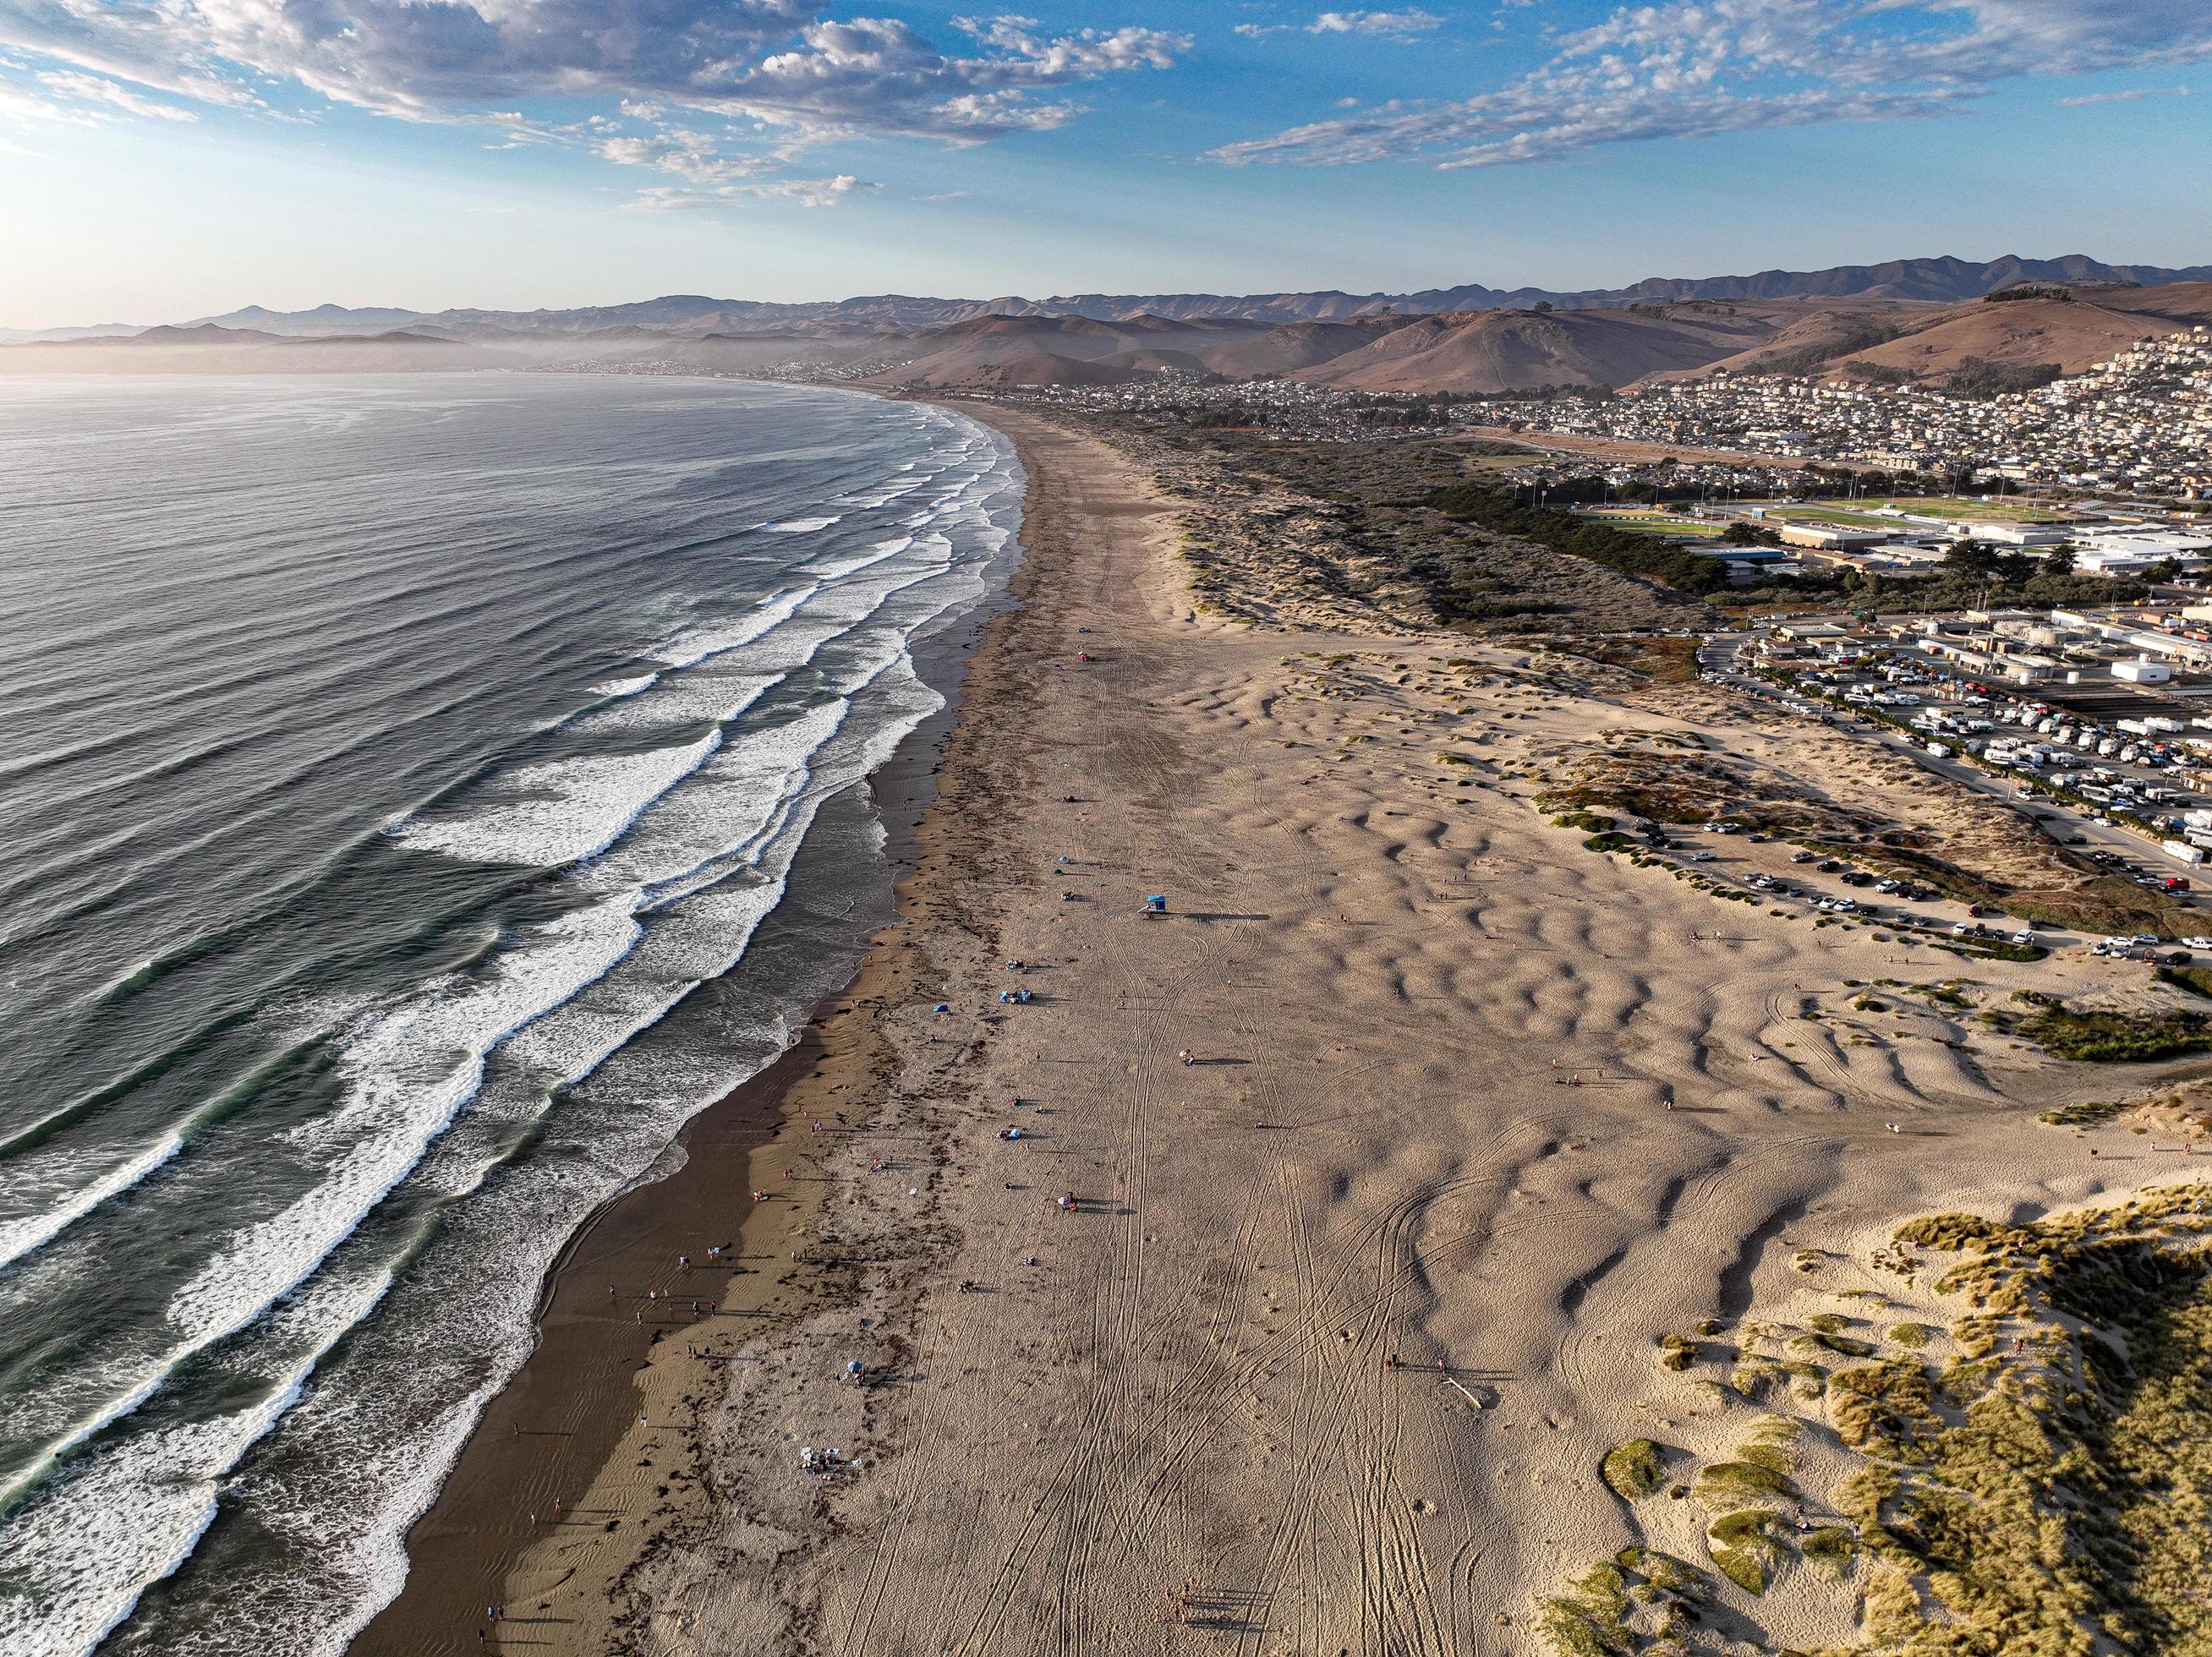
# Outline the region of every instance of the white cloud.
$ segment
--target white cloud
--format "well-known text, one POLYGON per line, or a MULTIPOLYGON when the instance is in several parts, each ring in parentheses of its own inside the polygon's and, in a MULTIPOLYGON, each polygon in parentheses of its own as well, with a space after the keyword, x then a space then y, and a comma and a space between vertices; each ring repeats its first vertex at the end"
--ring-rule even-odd
POLYGON ((0 80, 0 119, 20 124, 70 124, 83 126, 97 125, 100 118, 95 112, 80 108, 65 107, 21 86, 0 80))
POLYGON ((2191 89, 2185 86, 2176 85, 2168 87, 2129 89, 2065 98, 2058 100, 2062 106, 2077 107, 2116 103, 2129 103, 2155 97, 2190 95, 2191 89))
POLYGON ((102 104, 142 117, 189 122, 197 118, 191 111, 149 100, 113 82, 77 71, 42 71, 36 76, 39 82, 61 95, 79 103, 102 104))
POLYGON ((1405 39, 1437 29, 1447 21, 1442 16, 1416 9, 1400 11, 1358 10, 1347 12, 1328 11, 1321 14, 1305 28, 1307 33, 1316 34, 1338 33, 1405 39))
POLYGON ((975 46, 965 54, 941 52, 905 23, 887 18, 820 19, 805 0, 0 0, 0 42, 89 72, 205 101, 250 105, 265 82, 290 82, 328 100, 411 119, 458 119, 532 100, 621 100, 639 118, 665 106, 747 113, 774 124, 842 134, 923 136, 966 142, 1058 124, 1073 112, 1049 94, 1121 71, 1170 67, 1189 38, 1136 27, 1043 36, 1029 19, 1009 15, 956 21, 975 46))
POLYGON ((723 141, 707 134, 683 129, 666 129, 648 137, 622 137, 607 139, 599 145, 599 153, 605 159, 621 165, 646 167, 672 173, 696 183, 714 183, 754 177, 771 169, 782 156, 748 153, 731 155, 723 150, 723 141))
POLYGON ((850 194, 878 192, 883 187, 845 173, 830 178, 812 179, 781 179, 763 183, 725 185, 708 189, 653 188, 642 191, 629 206, 634 210, 653 211, 728 210, 762 201, 785 200, 809 209, 835 206, 850 194))
POLYGON ((1553 37, 1549 59, 1517 79, 1458 100, 1320 121, 1218 149, 1212 158, 1231 164, 1282 161, 1316 165, 1422 158, 1446 168, 1547 161, 1612 143, 1671 139, 1824 124, 1936 116, 1956 111, 2000 82, 2030 76, 2094 71, 2212 59, 2212 8, 2200 0, 1664 0, 1663 3, 1620 7, 1595 25, 1553 37))
POLYGON ((1307 24, 1283 23, 1264 24, 1248 22, 1233 26, 1231 33, 1244 38, 1256 39, 1275 34, 1297 31, 1316 35, 1358 35, 1407 41, 1442 27, 1447 21, 1445 17, 1415 8, 1399 11, 1363 10, 1322 12, 1307 24))

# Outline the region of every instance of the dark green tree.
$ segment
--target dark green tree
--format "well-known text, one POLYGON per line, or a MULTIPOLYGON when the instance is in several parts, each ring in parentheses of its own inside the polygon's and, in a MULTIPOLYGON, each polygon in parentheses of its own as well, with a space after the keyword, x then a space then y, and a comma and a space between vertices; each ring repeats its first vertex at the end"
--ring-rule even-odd
POLYGON ((1954 545, 1946 555, 1942 568, 1946 574, 1976 580, 1986 580, 1997 572, 1997 557, 1991 549, 1982 543, 1966 539, 1954 545))

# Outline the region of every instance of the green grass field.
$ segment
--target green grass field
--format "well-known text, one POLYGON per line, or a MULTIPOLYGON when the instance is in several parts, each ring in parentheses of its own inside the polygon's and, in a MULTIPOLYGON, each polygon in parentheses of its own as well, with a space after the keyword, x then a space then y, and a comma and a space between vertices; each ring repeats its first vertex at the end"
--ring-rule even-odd
POLYGON ((1819 504, 1824 508, 1866 513, 1890 507, 1918 517, 2028 523, 2059 522, 2060 515, 2027 503, 2003 499, 1984 501, 1963 497, 1912 497, 1893 500, 1863 498, 1856 501, 1825 501, 1819 504))
POLYGON ((1768 520, 1816 524, 1848 528, 1897 529, 1896 520, 1829 507, 1792 507, 1768 509, 1768 520))
POLYGON ((1661 536, 1705 539, 1717 538, 1726 526, 1661 514, 1624 513, 1614 511, 1599 511, 1583 514, 1608 524, 1636 532, 1661 536))

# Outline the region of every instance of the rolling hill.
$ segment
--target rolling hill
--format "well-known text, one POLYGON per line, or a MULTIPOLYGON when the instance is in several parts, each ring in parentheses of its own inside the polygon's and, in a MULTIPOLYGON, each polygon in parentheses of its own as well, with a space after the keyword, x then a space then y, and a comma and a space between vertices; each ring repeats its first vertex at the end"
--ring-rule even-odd
POLYGON ((1562 385, 1601 385, 1619 387, 1659 373, 1698 367, 1772 337, 1777 325, 1768 313, 1723 306, 1692 305, 1614 310, 1474 312, 1422 318, 1387 332, 1370 343, 1289 376, 1297 381, 1375 392, 1443 391, 1493 393, 1562 385))
MULTIPOLYGON (((1984 262, 1945 256, 1807 270, 1769 270, 1746 276, 1650 278, 1623 287, 1577 290, 1468 284, 1395 294, 1313 290, 1238 295, 1205 293, 1074 294, 1041 298, 945 299, 891 294, 818 301, 770 302, 678 294, 633 302, 523 312, 463 308, 427 312, 386 307, 353 308, 327 304, 290 313, 255 306, 194 322, 300 337, 380 334, 426 325, 460 337, 526 335, 579 336, 629 326, 673 337, 816 333, 842 328, 885 337, 919 334, 981 318, 1079 316, 1099 321, 1232 319, 1267 327, 1297 322, 1350 320, 1389 314, 1451 314, 1483 310, 1616 308, 1636 303, 1865 299, 1952 305, 2024 282, 2160 285, 2212 280, 2212 264, 2177 268, 2105 263, 2079 254, 2044 260, 2008 255, 1984 262)), ((54 328, 36 336, 51 340, 88 331, 54 328)), ((15 330, 0 338, 30 338, 33 331, 15 330)), ((101 325, 100 331, 125 331, 119 325, 101 325)))
POLYGON ((1916 383, 1940 384, 1956 373, 1968 358, 2008 366, 2057 365, 2064 373, 2075 373, 2106 360, 2139 339, 2212 319, 2212 281, 2153 288, 2079 291, 2074 299, 2036 298, 1996 302, 1983 301, 1948 310, 1893 339, 1837 358, 1827 366, 1831 373, 1848 373, 1856 364, 1909 374, 1916 383))
POLYGON ((963 321, 905 343, 903 361, 870 378, 872 384, 917 387, 1091 385, 1122 383, 1169 368, 1206 373, 1201 351, 1266 332, 1262 325, 1215 319, 1182 321, 1146 315, 1110 323, 1078 316, 994 316, 963 321))

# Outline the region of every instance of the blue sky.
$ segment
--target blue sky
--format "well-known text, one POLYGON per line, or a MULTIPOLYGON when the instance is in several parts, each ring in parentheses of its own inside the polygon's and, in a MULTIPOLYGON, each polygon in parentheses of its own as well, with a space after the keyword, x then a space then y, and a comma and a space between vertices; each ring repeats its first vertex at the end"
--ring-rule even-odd
POLYGON ((1000 15, 872 0, 831 7, 801 0, 0 0, 0 325, 173 319, 241 305, 568 306, 691 291, 745 298, 1343 288, 1364 293, 1475 282, 1569 287, 1940 253, 2057 255, 2174 264, 2212 262, 2212 0, 1544 0, 1337 10, 1274 0, 1199 6, 1112 0, 1000 15))

